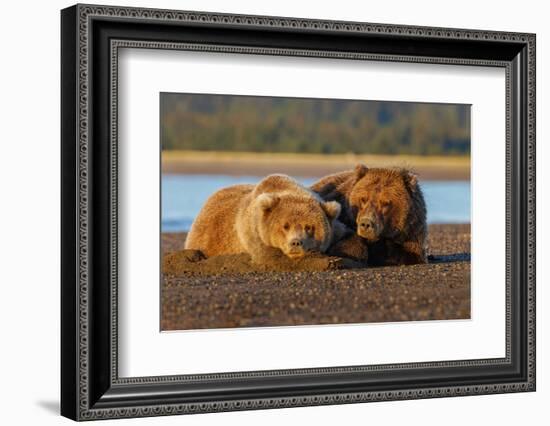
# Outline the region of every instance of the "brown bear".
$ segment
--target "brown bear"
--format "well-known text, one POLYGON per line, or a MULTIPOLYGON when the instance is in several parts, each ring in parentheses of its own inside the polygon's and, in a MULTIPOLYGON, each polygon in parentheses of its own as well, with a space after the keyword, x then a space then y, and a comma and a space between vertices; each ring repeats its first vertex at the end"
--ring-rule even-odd
MULTIPOLYGON (((339 220, 356 231, 356 236, 335 244, 329 251, 330 254, 344 256, 351 247, 367 243, 368 264, 377 266, 427 263, 426 247, 427 239, 426 204, 416 175, 404 168, 368 168, 360 163, 352 170, 326 176, 310 187, 326 201, 338 201, 342 207, 339 220)), ((354 252, 359 251, 355 247, 354 252)))
POLYGON ((249 253, 255 263, 269 263, 281 258, 299 259, 310 253, 324 253, 335 237, 334 233, 338 231, 338 226, 334 227, 332 223, 340 213, 340 204, 335 201, 324 201, 317 194, 285 175, 270 175, 256 185, 237 185, 222 189, 210 196, 192 225, 185 244, 186 249, 199 250, 207 256, 230 254, 249 253))

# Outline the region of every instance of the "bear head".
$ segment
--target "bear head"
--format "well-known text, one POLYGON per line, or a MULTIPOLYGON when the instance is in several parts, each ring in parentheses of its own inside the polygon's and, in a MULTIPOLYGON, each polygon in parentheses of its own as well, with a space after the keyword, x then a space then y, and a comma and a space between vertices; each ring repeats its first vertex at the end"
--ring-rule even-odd
POLYGON ((307 196, 290 192, 263 193, 259 195, 256 200, 259 211, 257 227, 260 238, 264 244, 280 249, 287 257, 294 259, 300 258, 311 252, 325 252, 331 243, 332 237, 332 221, 338 217, 341 207, 339 203, 335 201, 326 202, 317 198, 312 194, 307 196))
POLYGON ((404 232, 408 225, 408 218, 414 208, 414 193, 419 190, 417 176, 406 169, 388 168, 368 168, 364 165, 360 164, 355 167, 353 178, 353 185, 349 197, 349 211, 350 219, 356 223, 358 235, 370 242, 374 242, 382 238, 395 238, 404 232))

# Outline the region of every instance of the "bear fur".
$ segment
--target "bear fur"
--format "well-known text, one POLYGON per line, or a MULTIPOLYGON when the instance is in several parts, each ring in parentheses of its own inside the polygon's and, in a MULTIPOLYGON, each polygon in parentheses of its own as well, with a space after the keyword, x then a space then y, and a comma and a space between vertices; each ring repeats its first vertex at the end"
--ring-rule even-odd
POLYGON ((356 232, 356 236, 336 243, 328 252, 334 255, 346 256, 346 252, 352 251, 352 257, 357 257, 356 253, 361 251, 356 246, 367 245, 368 264, 377 266, 427 263, 427 229, 425 201, 416 175, 404 168, 370 168, 360 163, 352 170, 326 176, 310 187, 326 201, 338 201, 342 206, 339 220, 356 232))
POLYGON ((335 201, 324 201, 317 194, 285 175, 270 175, 256 185, 236 185, 222 189, 210 196, 192 225, 185 244, 186 249, 200 250, 208 257, 229 254, 249 253, 255 263, 270 263, 282 257, 298 259, 310 253, 324 253, 336 237, 335 235, 343 225, 333 223, 340 213, 340 204, 335 201))

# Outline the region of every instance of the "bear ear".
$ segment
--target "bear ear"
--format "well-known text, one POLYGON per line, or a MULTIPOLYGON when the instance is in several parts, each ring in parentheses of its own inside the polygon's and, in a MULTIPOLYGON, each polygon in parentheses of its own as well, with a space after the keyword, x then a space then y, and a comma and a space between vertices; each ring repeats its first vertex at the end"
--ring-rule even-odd
POLYGON ((418 185, 418 175, 410 171, 404 171, 403 175, 405 182, 410 190, 414 193, 417 189, 418 185))
POLYGON ((264 193, 260 195, 259 195, 257 199, 258 204, 263 211, 263 212, 267 213, 271 211, 279 202, 280 201, 280 197, 276 195, 272 194, 264 193))
POLYGON ((354 174, 355 182, 359 181, 360 179, 364 177, 368 170, 367 166, 363 164, 359 163, 360 164, 357 164, 354 170, 354 174))
POLYGON ((329 220, 333 220, 337 218, 339 215, 341 211, 341 204, 336 201, 331 201, 327 202, 322 202, 321 205, 326 214, 329 219, 329 220))

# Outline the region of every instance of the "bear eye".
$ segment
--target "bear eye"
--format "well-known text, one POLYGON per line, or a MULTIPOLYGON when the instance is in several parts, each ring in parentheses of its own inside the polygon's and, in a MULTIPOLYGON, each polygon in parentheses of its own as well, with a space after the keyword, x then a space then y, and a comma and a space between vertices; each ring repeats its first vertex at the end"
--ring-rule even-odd
POLYGON ((283 227, 285 231, 288 231, 290 229, 290 225, 287 223, 285 223, 283 227))
POLYGON ((362 197, 361 200, 360 198, 361 204, 365 204, 367 201, 366 197, 362 197))
POLYGON ((391 205, 391 201, 389 200, 384 200, 386 201, 382 201, 382 206, 385 207, 389 207, 391 205))
POLYGON ((311 227, 308 225, 307 224, 304 228, 306 233, 309 233, 311 231, 311 227))

